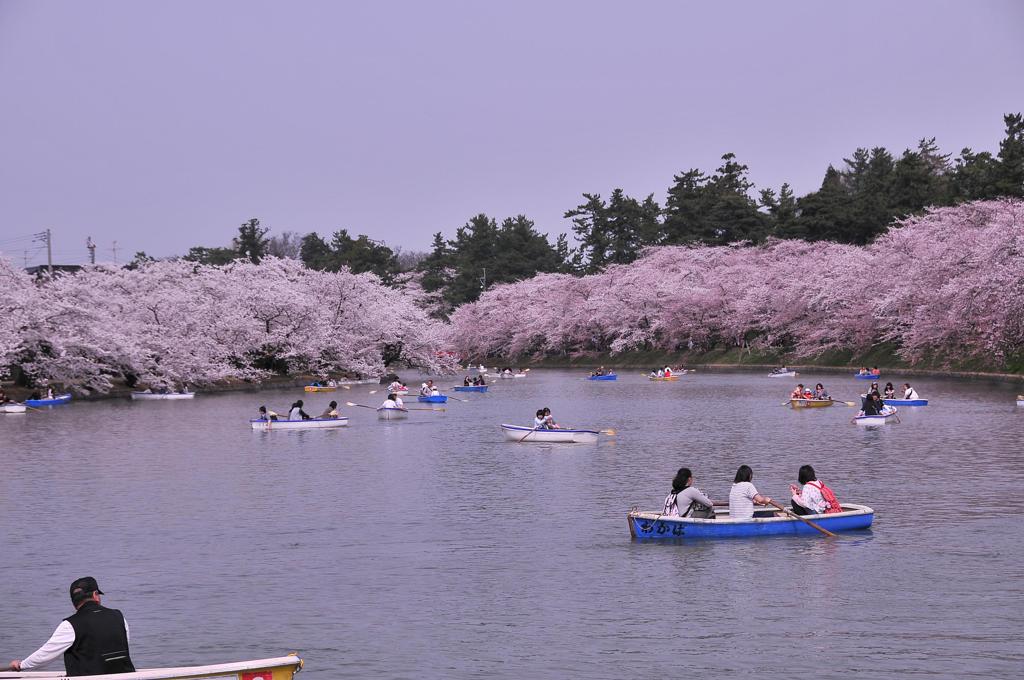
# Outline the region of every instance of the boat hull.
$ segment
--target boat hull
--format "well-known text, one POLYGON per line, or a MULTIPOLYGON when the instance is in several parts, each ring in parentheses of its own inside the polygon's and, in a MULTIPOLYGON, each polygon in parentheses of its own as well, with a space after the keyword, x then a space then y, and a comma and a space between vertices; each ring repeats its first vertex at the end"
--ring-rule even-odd
POLYGON ((537 429, 525 426, 502 424, 500 428, 508 441, 527 443, 593 443, 597 441, 600 433, 598 431, 584 430, 555 429, 551 430, 537 429))
POLYGON ((884 403, 888 405, 899 406, 928 406, 928 399, 885 399, 884 403))
POLYGON ((449 398, 445 395, 431 395, 429 396, 418 396, 417 401, 425 403, 446 403, 449 398))
POLYGON ((648 379, 652 381, 675 381, 679 380, 679 376, 656 377, 648 376, 648 379))
MULTIPOLYGON (((290 680, 303 667, 303 662, 296 654, 283 657, 201 666, 140 669, 134 672, 117 674, 120 680, 196 680, 203 678, 211 680, 290 680)), ((62 671, 39 671, 17 672, 0 671, 0 680, 66 680, 68 676, 62 671)), ((78 676, 86 678, 105 678, 109 676, 78 676)))
POLYGON ((784 371, 786 372, 774 373, 770 373, 768 377, 774 378, 789 377, 795 377, 799 374, 795 371, 784 371))
POLYGON ((898 422, 898 413, 897 409, 893 408, 888 412, 883 414, 867 416, 855 416, 853 419, 856 424, 863 426, 876 426, 891 422, 898 422))
POLYGON ((10 403, 5 404, 0 404, 0 413, 8 413, 12 414, 19 413, 24 413, 28 410, 26 404, 10 403))
POLYGON ((854 374, 853 378, 864 380, 870 380, 875 381, 880 380, 881 374, 876 375, 870 374, 863 375, 859 374, 854 374))
POLYGON ((820 408, 833 406, 835 402, 830 399, 791 399, 790 402, 791 407, 795 409, 802 408, 820 408))
POLYGON ((132 400, 174 400, 191 399, 195 397, 195 392, 173 393, 166 393, 136 392, 132 392, 131 395, 132 400))
POLYGON ((304 391, 309 392, 325 392, 336 391, 338 388, 335 386, 316 386, 308 385, 304 387, 304 391))
POLYGON ((483 393, 487 392, 489 386, 485 385, 472 385, 468 386, 458 386, 452 387, 453 391, 464 392, 478 392, 483 393))
POLYGON ((41 399, 35 400, 29 399, 24 402, 25 406, 36 407, 61 405, 69 403, 73 396, 69 393, 55 397, 52 399, 41 399))
MULTIPOLYGON (((704 519, 673 517, 665 517, 656 512, 643 512, 632 510, 627 516, 631 536, 635 539, 644 540, 677 539, 681 538, 696 539, 715 539, 772 536, 819 535, 818 531, 801 520, 788 515, 783 516, 756 517, 750 520, 731 520, 725 510, 714 519, 704 519)), ((832 532, 839 532, 868 529, 872 524, 874 511, 870 507, 852 504, 843 504, 844 512, 838 513, 807 516, 809 520, 832 532)))
POLYGON ((598 381, 613 381, 617 380, 617 374, 607 374, 605 375, 589 376, 588 379, 598 381))
POLYGON ((382 407, 377 409, 378 418, 382 420, 396 420, 408 418, 408 410, 395 408, 386 408, 382 407))
POLYGON ((252 419, 250 422, 252 429, 268 431, 277 430, 320 429, 328 429, 348 426, 348 417, 340 417, 336 419, 319 419, 321 418, 306 420, 273 420, 269 421, 261 419, 252 419))

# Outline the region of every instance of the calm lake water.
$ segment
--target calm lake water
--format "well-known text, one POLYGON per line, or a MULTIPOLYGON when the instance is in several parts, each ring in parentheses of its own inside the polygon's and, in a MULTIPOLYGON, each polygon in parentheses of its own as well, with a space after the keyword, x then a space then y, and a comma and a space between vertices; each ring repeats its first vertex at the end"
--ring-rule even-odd
MULTIPOLYGON (((94 575, 106 593, 103 603, 124 610, 132 630, 132 655, 138 667, 213 663, 299 652, 307 662, 303 678, 655 678, 754 673, 785 677, 1017 677, 1024 666, 1024 549, 1022 521, 1024 410, 1014 407, 1019 384, 914 378, 910 381, 932 406, 901 409, 902 423, 867 429, 850 424, 851 408, 794 411, 781 406, 794 382, 746 372, 700 372, 673 383, 651 383, 634 371, 615 382, 587 382, 580 371, 532 370, 527 379, 496 381, 488 395, 462 394, 442 412, 415 412, 406 422, 379 422, 372 410, 345 407, 349 429, 260 433, 246 423, 262 402, 279 411, 299 397, 316 413, 332 398, 379 405, 370 385, 318 396, 289 390, 202 395, 184 402, 85 401, 39 413, 0 416, 0 564, 2 568, 0 650, 4 662, 30 654, 71 611, 66 588, 76 576, 94 575), (801 463, 811 463, 842 499, 876 508, 873 531, 830 540, 815 536, 663 544, 631 542, 625 515, 631 505, 658 510, 677 467, 690 466, 701 489, 724 501, 737 465, 751 464, 757 489, 781 500, 801 463), (591 446, 506 443, 499 422, 528 424, 541 406, 550 406, 561 425, 615 428, 619 435, 591 446)), ((853 399, 867 385, 851 376, 809 372, 798 377, 804 383, 822 380, 837 398, 853 399)))

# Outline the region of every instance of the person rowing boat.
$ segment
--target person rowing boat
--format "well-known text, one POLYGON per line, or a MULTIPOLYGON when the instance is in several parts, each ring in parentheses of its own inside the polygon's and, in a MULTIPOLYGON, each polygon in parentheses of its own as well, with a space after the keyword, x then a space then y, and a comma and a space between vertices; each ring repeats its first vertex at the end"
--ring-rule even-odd
POLYGON ((402 400, 397 394, 390 392, 380 408, 389 409, 396 409, 405 410, 404 402, 402 400))
POLYGON ((336 401, 331 401, 328 406, 318 417, 318 419, 339 419, 339 413, 337 409, 338 405, 336 401))
POLYGON ((289 411, 289 420, 308 420, 312 417, 303 410, 303 400, 300 399, 293 403, 289 411))

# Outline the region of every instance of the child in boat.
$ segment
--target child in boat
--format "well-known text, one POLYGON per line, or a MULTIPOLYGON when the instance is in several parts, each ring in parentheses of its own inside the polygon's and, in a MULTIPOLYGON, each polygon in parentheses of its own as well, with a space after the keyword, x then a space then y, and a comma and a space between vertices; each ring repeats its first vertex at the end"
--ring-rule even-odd
POLYGON ((546 425, 548 429, 559 429, 559 426, 554 422, 552 414, 550 408, 546 407, 543 410, 546 425))
POLYGON ((804 399, 804 393, 805 389, 803 384, 798 384, 791 394, 789 399, 804 399))
POLYGON ((268 410, 265 405, 261 405, 258 410, 259 414, 259 419, 266 421, 266 420, 275 421, 279 419, 279 414, 271 410, 268 410))
POLYGON ((903 399, 910 400, 916 400, 920 398, 916 392, 909 383, 904 383, 903 387, 904 391, 903 399))
POLYGON ((813 395, 813 399, 824 400, 831 400, 831 398, 823 386, 823 384, 819 382, 816 385, 813 395))
POLYGON ((538 409, 535 416, 534 425, 534 429, 550 429, 547 425, 547 421, 544 413, 544 409, 538 409))
POLYGON ((469 375, 464 378, 464 382, 463 385, 466 386, 470 386, 471 384, 469 375))
POLYGON ((888 381, 884 389, 884 399, 891 399, 895 398, 895 392, 893 384, 888 381))
POLYGON ((667 516, 675 516, 714 519, 713 502, 697 488, 692 486, 693 476, 690 468, 680 468, 674 478, 672 484, 672 490, 665 500, 663 514, 667 516), (680 512, 681 505, 685 510, 680 512))
POLYGON ((730 519, 752 519, 754 512, 754 504, 771 504, 771 498, 760 495, 752 483, 752 469, 746 465, 741 465, 738 469, 729 495, 729 513, 730 519))
POLYGON ((394 392, 389 393, 386 399, 382 404, 380 408, 396 409, 397 408, 404 408, 404 405, 401 400, 394 392))
POLYGON ((331 401, 328 406, 318 417, 320 419, 339 419, 339 414, 337 410, 338 405, 336 401, 331 401))
POLYGON ((672 377, 673 373, 671 367, 667 366, 663 369, 664 378, 665 377, 672 377))

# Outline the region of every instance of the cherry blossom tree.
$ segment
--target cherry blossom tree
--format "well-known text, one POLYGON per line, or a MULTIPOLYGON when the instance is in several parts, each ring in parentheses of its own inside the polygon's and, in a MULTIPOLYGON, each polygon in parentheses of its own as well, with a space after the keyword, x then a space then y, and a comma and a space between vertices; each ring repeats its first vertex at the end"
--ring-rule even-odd
POLYGON ((1021 350, 1024 331, 1024 201, 995 200, 937 209, 895 224, 886 235, 866 247, 794 240, 769 240, 758 248, 742 244, 714 247, 655 247, 645 250, 637 261, 582 278, 548 274, 489 290, 475 303, 463 306, 452 315, 451 344, 467 355, 529 355, 646 350, 708 349, 717 345, 786 351, 796 356, 813 356, 829 350, 866 351, 880 342, 893 343, 900 355, 912 362, 928 359, 941 363, 969 359, 992 359, 994 364, 1021 350))

